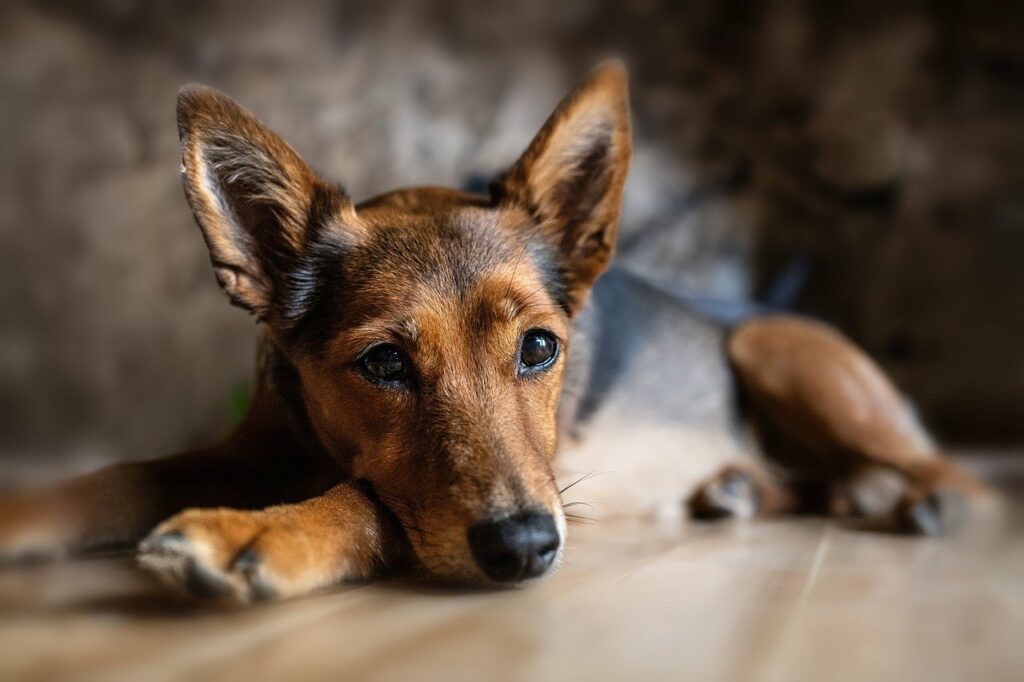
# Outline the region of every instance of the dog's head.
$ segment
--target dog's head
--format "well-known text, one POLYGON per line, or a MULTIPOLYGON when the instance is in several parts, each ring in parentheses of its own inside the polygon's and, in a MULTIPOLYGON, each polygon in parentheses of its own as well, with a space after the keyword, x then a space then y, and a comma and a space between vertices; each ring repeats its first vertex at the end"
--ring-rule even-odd
POLYGON ((621 65, 601 66, 560 104, 522 156, 494 186, 489 199, 437 188, 400 190, 354 205, 341 189, 320 179, 285 142, 228 97, 201 86, 188 86, 179 93, 178 112, 186 193, 209 248, 218 281, 235 304, 259 316, 277 347, 297 369, 308 419, 324 446, 371 486, 401 522, 420 561, 433 576, 453 580, 513 582, 545 573, 556 561, 564 541, 564 515, 550 465, 556 438, 555 419, 570 342, 570 322, 612 257, 631 148, 626 79, 621 65))

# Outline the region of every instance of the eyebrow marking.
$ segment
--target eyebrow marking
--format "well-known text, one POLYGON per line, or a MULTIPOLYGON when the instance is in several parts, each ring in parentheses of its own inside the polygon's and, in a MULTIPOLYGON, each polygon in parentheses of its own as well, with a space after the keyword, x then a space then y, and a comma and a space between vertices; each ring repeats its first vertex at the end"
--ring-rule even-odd
POLYGON ((496 309, 498 316, 502 316, 509 322, 514 321, 523 307, 521 303, 511 297, 505 297, 497 304, 496 309))
POLYGON ((380 319, 375 319, 349 329, 346 335, 348 344, 355 350, 360 350, 368 344, 394 339, 414 346, 418 343, 420 336, 420 329, 418 323, 412 318, 405 318, 395 321, 380 319))
POLYGON ((405 318, 397 323, 395 326, 396 333, 404 338, 409 342, 413 344, 418 343, 420 332, 419 326, 416 320, 411 318, 405 318))

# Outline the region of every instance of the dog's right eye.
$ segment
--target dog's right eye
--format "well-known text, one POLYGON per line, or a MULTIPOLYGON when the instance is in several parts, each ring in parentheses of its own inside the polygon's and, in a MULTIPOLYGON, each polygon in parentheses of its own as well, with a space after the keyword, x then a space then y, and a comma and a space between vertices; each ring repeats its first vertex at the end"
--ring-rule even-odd
POLYGON ((407 382, 410 375, 409 363, 404 354, 397 346, 390 344, 378 344, 364 351, 357 361, 357 365, 361 373, 372 382, 383 385, 390 385, 407 382))

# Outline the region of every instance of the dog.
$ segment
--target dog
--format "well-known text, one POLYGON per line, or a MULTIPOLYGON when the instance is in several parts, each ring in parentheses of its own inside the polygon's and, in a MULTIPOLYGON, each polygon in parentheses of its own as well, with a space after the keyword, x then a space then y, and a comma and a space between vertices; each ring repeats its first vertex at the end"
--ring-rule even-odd
POLYGON ((324 181, 277 135, 228 97, 201 85, 184 86, 176 103, 185 194, 204 237, 218 283, 232 303, 256 316, 260 330, 257 382, 250 412, 235 432, 221 444, 159 460, 119 464, 53 488, 0 500, 0 551, 5 557, 48 556, 139 543, 140 564, 195 595, 246 602, 296 596, 344 581, 407 573, 455 583, 518 584, 548 574, 561 562, 568 523, 557 471, 609 471, 600 494, 622 502, 620 512, 676 509, 698 519, 766 516, 810 511, 841 516, 867 514, 907 533, 947 532, 981 484, 940 454, 899 392, 872 361, 832 327, 793 315, 754 315, 725 326, 634 275, 611 268, 631 150, 627 76, 621 63, 603 63, 562 101, 520 158, 492 184, 489 197, 436 187, 397 190, 355 205, 340 187, 324 181), (882 471, 899 485, 881 507, 859 491, 882 471))

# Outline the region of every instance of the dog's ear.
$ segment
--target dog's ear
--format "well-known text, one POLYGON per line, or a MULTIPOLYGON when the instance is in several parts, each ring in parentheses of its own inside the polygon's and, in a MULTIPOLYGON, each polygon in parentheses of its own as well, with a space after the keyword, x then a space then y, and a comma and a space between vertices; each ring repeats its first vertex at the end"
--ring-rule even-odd
POLYGON ((631 156, 631 140, 627 76, 620 62, 608 62, 597 67, 586 80, 563 100, 528 147, 497 187, 500 202, 513 202, 531 213, 539 232, 557 252, 559 268, 564 275, 567 307, 571 314, 577 312, 597 278, 607 269, 614 251, 624 186, 631 156))
POLYGON ((233 303, 265 320, 274 318, 273 310, 289 295, 289 280, 326 217, 355 216, 350 202, 341 190, 322 181, 287 143, 226 95, 201 85, 186 85, 180 90, 177 103, 177 121, 183 152, 182 174, 187 198, 205 238, 218 281, 233 303))

